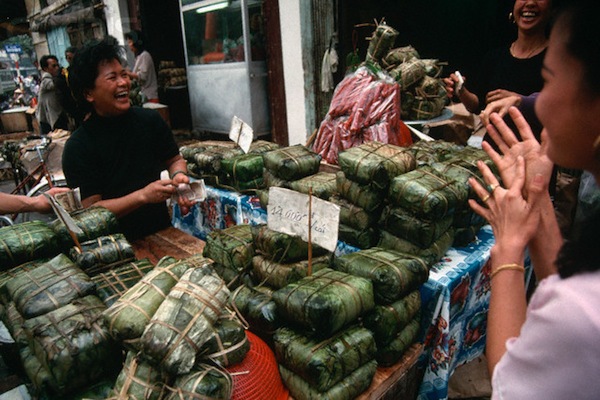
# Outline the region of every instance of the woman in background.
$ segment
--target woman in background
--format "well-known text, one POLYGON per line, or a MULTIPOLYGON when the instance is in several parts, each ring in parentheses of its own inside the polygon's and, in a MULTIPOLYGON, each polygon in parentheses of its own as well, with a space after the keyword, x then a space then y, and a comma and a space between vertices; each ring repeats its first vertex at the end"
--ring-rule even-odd
POLYGON ((135 63, 132 71, 128 71, 130 79, 134 79, 138 81, 142 92, 146 98, 148 102, 157 103, 159 102, 158 93, 158 86, 155 68, 152 57, 149 52, 145 48, 145 44, 141 32, 137 31, 132 31, 125 34, 125 37, 129 47, 135 56, 135 63))

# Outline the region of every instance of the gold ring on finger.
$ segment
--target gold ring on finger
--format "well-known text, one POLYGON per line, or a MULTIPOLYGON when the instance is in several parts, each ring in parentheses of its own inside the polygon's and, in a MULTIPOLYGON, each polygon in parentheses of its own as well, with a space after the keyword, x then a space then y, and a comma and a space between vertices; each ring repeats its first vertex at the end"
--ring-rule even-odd
POLYGON ((483 203, 485 203, 489 200, 490 196, 489 194, 487 195, 481 199, 483 203))
POLYGON ((500 186, 497 184, 493 184, 491 185, 490 186, 490 192, 493 194, 495 190, 496 189, 500 186))

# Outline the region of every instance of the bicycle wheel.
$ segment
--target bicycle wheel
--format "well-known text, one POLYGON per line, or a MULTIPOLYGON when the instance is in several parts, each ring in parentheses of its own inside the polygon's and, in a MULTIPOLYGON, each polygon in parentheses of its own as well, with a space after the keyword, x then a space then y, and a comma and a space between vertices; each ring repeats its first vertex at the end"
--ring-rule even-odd
MULTIPOLYGON (((39 220, 46 222, 54 221, 57 217, 53 212, 45 214, 34 212, 27 212, 23 213, 20 213, 14 223, 39 220)), ((36 196, 41 195, 50 189, 50 187, 47 182, 44 181, 33 187, 27 194, 27 196, 32 197, 36 196)), ((67 183, 65 179, 57 179, 53 182, 55 187, 67 187, 67 183)))

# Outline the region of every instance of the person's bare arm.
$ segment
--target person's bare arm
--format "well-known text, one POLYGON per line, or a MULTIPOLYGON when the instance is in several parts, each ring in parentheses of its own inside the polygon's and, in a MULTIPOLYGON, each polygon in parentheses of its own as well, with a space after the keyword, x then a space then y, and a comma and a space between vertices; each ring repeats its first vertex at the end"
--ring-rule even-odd
MULTIPOLYGON (((172 183, 175 188, 182 184, 189 184, 190 182, 189 178, 187 174, 187 163, 183 157, 179 154, 174 157, 170 159, 166 162, 169 175, 173 182, 172 183)), ((177 201, 183 215, 187 214, 189 210, 194 204, 186 197, 178 196, 177 201)))
MULTIPOLYGON (((443 79, 447 93, 448 97, 452 98, 456 95, 459 100, 461 101, 467 110, 473 113, 478 112, 480 106, 478 96, 471 92, 463 85, 460 91, 457 93, 455 89, 459 79, 453 72, 449 77, 443 79)), ((463 77, 463 79, 467 79, 463 77)))
MULTIPOLYGON (((52 211, 52 209, 47 199, 42 195, 32 197, 21 195, 13 195, 4 193, 0 193, 0 214, 4 214, 26 212, 33 212, 48 213, 52 211)), ((71 190, 67 188, 52 188, 47 193, 51 195, 71 190)))

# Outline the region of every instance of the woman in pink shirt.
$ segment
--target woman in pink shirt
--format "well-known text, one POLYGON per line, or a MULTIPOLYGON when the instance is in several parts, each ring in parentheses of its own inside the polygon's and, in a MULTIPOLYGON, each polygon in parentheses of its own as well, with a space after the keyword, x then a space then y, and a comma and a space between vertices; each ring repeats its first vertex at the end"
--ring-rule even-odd
POLYGON ((500 169, 501 183, 484 164, 480 163, 487 187, 471 182, 482 203, 470 200, 471 207, 490 222, 497 240, 491 252, 491 293, 487 332, 487 349, 488 367, 492 375, 493 399, 600 399, 600 380, 598 374, 600 363, 600 214, 585 221, 579 235, 565 240, 561 237, 547 189, 553 162, 567 168, 588 170, 600 183, 600 40, 600 1, 581 0, 563 11, 554 26, 542 69, 544 84, 535 104, 536 113, 544 128, 541 146, 535 139, 527 123, 518 110, 512 106, 509 112, 523 139, 519 142, 497 113, 491 115, 488 131, 499 146, 499 154, 484 142, 483 147, 500 169), (526 247, 529 252, 539 284, 528 305, 525 296, 523 269, 526 247))

